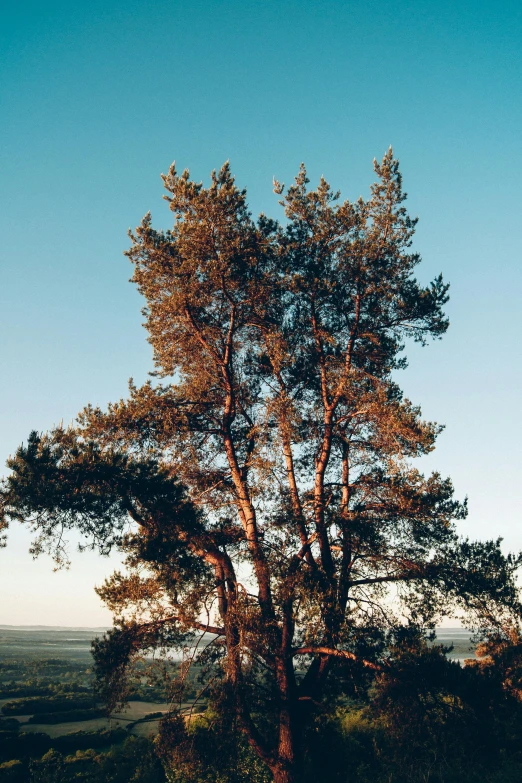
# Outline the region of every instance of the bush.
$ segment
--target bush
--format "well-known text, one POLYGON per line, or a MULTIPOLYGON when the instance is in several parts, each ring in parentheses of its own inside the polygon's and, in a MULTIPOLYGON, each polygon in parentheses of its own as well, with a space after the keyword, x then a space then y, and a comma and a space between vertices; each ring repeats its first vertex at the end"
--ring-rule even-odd
POLYGON ((47 734, 35 732, 31 733, 3 732, 0 736, 0 762, 5 762, 13 759, 18 759, 39 758, 51 748, 51 739, 47 734))
POLYGON ((0 735, 0 763, 14 758, 25 759, 37 759, 53 748, 65 755, 81 750, 106 748, 124 741, 128 735, 124 729, 118 729, 113 731, 105 730, 87 732, 83 731, 76 732, 51 739, 48 734, 36 732, 22 732, 18 734, 14 732, 5 732, 0 735))
POLYGON ((102 730, 89 732, 81 731, 61 736, 52 740, 53 747, 59 750, 63 753, 71 753, 78 750, 97 749, 114 745, 120 743, 128 737, 127 733, 124 728, 114 730, 102 730))
POLYGON ((19 759, 14 759, 0 764, 0 783, 24 783, 26 776, 26 772, 25 765, 19 759))
POLYGON ((3 718, 5 719, 0 718, 0 732, 9 731, 13 731, 17 732, 20 726, 19 722, 14 718, 3 718))
POLYGON ((32 761, 29 767, 30 771, 30 779, 31 783, 64 783, 65 764, 62 754, 51 748, 39 761, 32 761))

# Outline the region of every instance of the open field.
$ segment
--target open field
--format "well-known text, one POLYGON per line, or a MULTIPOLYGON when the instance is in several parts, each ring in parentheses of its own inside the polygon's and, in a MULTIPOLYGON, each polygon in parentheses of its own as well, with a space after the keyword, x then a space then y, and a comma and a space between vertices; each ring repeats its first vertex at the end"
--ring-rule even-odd
MULTIPOLYGON (((21 727, 24 732, 42 732, 47 734, 52 738, 81 731, 96 731, 117 728, 129 729, 129 733, 144 735, 142 731, 135 731, 139 727, 128 726, 133 722, 143 719, 147 714, 159 712, 167 712, 169 707, 167 703, 159 704, 152 702, 140 702, 132 701, 124 712, 115 714, 110 718, 97 718, 90 720, 60 723, 51 725, 43 724, 25 724, 21 727)), ((159 718, 149 723, 153 723, 157 732, 159 718)), ((28 716, 19 716, 20 722, 24 723, 28 716)), ((148 721, 144 726, 149 726, 147 734, 152 732, 148 721)))
MULTIPOLYGON (((105 718, 99 718, 87 721, 67 722, 49 725, 45 724, 26 724, 21 726, 21 730, 27 733, 44 733, 54 739, 54 738, 69 734, 73 734, 80 731, 89 732, 110 729, 109 721, 105 718)), ((112 728, 125 728, 124 722, 113 721, 112 728)))
POLYGON ((131 733, 135 736, 148 738, 157 734, 159 730, 160 719, 159 719, 149 721, 136 724, 132 729, 131 733))

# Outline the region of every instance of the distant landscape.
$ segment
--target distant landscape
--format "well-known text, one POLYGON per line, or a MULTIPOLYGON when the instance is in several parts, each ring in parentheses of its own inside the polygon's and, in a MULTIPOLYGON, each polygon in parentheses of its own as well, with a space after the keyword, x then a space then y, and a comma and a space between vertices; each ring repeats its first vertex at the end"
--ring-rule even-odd
POLYGON ((100 628, 40 626, 22 626, 0 625, 0 661, 17 655, 28 659, 58 657, 68 660, 91 660, 90 646, 93 638, 102 634, 107 628, 100 628))
MULTIPOLYGON (((17 626, 0 624, 0 662, 13 656, 19 656, 25 659, 40 659, 54 656, 73 661, 81 660, 92 661, 90 648, 92 639, 108 630, 106 627, 72 627, 50 626, 17 626)), ((449 628, 437 630, 437 642, 448 646, 453 645, 453 650, 447 654, 452 659, 462 660, 474 656, 474 649, 469 631, 461 627, 449 628)))
MULTIPOLYGON (((18 626, 0 625, 0 709, 3 715, 2 720, 15 719, 21 734, 28 732, 44 734, 53 739, 82 732, 102 734, 110 730, 114 732, 118 743, 123 737, 122 730, 127 734, 147 737, 157 732, 161 716, 169 711, 169 705, 160 689, 144 683, 133 695, 124 711, 107 715, 101 714, 104 708, 93 699, 93 681, 91 641, 108 629, 101 627, 18 626), (42 713, 41 702, 47 698, 49 709, 42 713), (38 720, 38 714, 45 714, 45 720, 38 720), (30 710, 38 705, 38 712, 30 710)), ((453 648, 448 653, 449 658, 462 661, 475 655, 469 632, 461 628, 444 628, 437 631, 437 642, 453 648)), ((192 705, 188 702, 182 706, 188 711, 192 705)), ((5 748, 1 752, 5 761, 5 748)))
MULTIPOLYGON (((158 731, 160 719, 172 708, 164 688, 148 683, 145 677, 134 687, 125 710, 108 714, 94 693, 94 680, 91 641, 108 629, 102 628, 0 625, 0 781, 40 780, 38 775, 31 777, 39 763, 45 767, 47 760, 57 753, 75 780, 82 773, 90 780, 112 780, 119 783, 117 768, 121 770, 121 781, 127 783, 129 771, 135 773, 140 764, 151 755, 151 739, 158 731)), ((190 713, 192 703, 175 704, 184 713, 190 713)), ((156 769, 154 780, 162 780, 162 774, 156 769)), ((149 761, 155 769, 158 761, 150 756, 149 761)))
MULTIPOLYGON (((103 706, 95 701, 92 694, 93 682, 91 643, 94 638, 103 634, 106 628, 0 625, 0 708, 4 719, 15 718, 20 732, 42 733, 53 739, 82 732, 94 733, 113 731, 117 742, 121 741, 123 731, 127 734, 146 737, 157 733, 161 716, 168 712, 170 706, 159 689, 144 683, 133 695, 124 711, 103 715, 103 706), (48 700, 48 710, 42 713, 41 704, 44 699, 48 700), (65 693, 66 699, 56 703, 65 693), (46 719, 37 719, 41 712, 46 719), (38 705, 38 712, 30 710, 38 705)), ((447 653, 449 658, 463 662, 467 658, 474 657, 474 650, 469 632, 461 628, 444 628, 437 631, 437 642, 453 648, 447 653)), ((190 710, 192 704, 188 702, 182 705, 185 711, 190 710)))

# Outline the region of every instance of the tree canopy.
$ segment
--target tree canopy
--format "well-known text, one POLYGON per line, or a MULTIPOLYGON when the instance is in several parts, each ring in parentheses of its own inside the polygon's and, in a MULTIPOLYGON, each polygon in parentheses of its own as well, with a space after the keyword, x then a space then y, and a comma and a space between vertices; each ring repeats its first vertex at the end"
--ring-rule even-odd
POLYGON ((149 213, 132 236, 128 256, 134 267, 133 279, 145 301, 144 315, 154 358, 153 380, 138 388, 131 383, 128 398, 101 409, 87 405, 73 426, 31 436, 9 461, 10 472, 1 489, 2 524, 18 519, 35 529, 34 552, 48 551, 64 561, 63 535, 73 527, 104 554, 115 546, 127 554, 127 572, 115 574, 97 591, 116 616, 115 629, 96 645, 97 666, 110 694, 123 698, 125 673, 134 656, 148 650, 181 648, 199 632, 214 635, 205 652, 220 662, 228 706, 248 743, 278 783, 300 780, 307 723, 326 692, 329 677, 343 669, 355 683, 389 666, 389 645, 405 624, 424 632, 456 612, 474 627, 492 628, 521 613, 515 575, 522 558, 501 552, 500 541, 472 542, 460 536, 455 523, 466 516, 466 504, 455 500, 451 481, 436 473, 426 476, 412 466, 412 459, 431 452, 441 427, 422 418, 420 409, 406 399, 397 383, 397 371, 406 365, 404 350, 408 339, 424 344, 443 335, 449 325, 444 310, 449 291, 441 276, 425 287, 413 275, 421 257, 411 249, 416 220, 408 216, 399 166, 390 149, 375 167, 376 181, 367 200, 343 201, 323 178, 312 191, 304 165, 290 188, 274 182, 285 219, 251 218, 244 191, 238 188, 226 163, 206 188, 172 166, 163 180, 174 221, 170 231, 155 230, 149 213))

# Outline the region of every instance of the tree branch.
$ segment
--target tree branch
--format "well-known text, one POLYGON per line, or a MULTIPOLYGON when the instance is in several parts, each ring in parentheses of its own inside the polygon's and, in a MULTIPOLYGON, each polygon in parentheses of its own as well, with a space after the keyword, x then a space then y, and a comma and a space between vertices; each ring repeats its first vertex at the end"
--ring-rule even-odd
POLYGON ((361 663, 366 667, 377 671, 381 671, 383 667, 368 660, 359 657, 352 652, 321 646, 309 646, 295 649, 292 654, 293 656, 310 654, 311 655, 318 655, 330 657, 335 657, 347 660, 352 660, 361 663))

